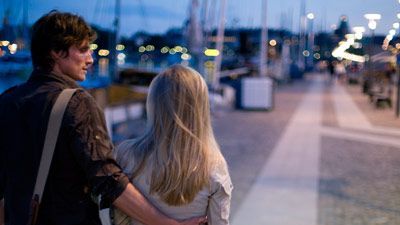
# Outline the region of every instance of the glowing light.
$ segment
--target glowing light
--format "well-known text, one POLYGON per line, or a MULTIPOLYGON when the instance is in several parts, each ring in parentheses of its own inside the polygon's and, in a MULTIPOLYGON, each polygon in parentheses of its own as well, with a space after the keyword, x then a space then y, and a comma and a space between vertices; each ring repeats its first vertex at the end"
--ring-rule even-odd
POLYGON ((304 50, 306 51, 303 51, 303 55, 306 57, 310 56, 310 52, 308 50, 304 50))
POLYGON ((355 39, 355 35, 353 34, 346 34, 345 37, 347 40, 347 41, 350 45, 354 44, 355 39))
POLYGON ((389 33, 392 37, 393 36, 396 34, 396 30, 392 29, 389 31, 389 33))
POLYGON ((398 22, 394 23, 393 24, 393 28, 395 29, 399 29, 400 25, 400 23, 398 22))
POLYGON ((381 15, 379 14, 365 14, 364 17, 368 20, 380 20, 381 19, 381 15))
POLYGON ((376 21, 372 20, 370 20, 368 24, 368 26, 371 30, 375 30, 377 26, 377 25, 376 21))
POLYGON ((117 56, 117 59, 120 60, 124 60, 126 57, 127 56, 123 53, 119 53, 117 56))
POLYGON ((108 56, 109 54, 109 50, 104 49, 100 49, 98 52, 98 55, 101 56, 108 56))
POLYGON ((119 45, 116 45, 116 50, 119 51, 123 51, 125 48, 125 46, 121 44, 117 44, 119 45))
POLYGON ((169 54, 173 55, 177 53, 176 52, 175 49, 170 49, 169 52, 169 54))
POLYGON ((400 49, 400 43, 398 43, 395 45, 396 49, 400 49))
POLYGON ((181 55, 181 59, 184 60, 190 60, 191 58, 191 56, 189 54, 185 53, 181 55))
POLYGON ((18 46, 18 45, 14 43, 15 44, 8 45, 8 48, 10 52, 10 54, 15 54, 17 50, 18 46))
POLYGON ((3 40, 5 41, 1 41, 1 45, 3 46, 7 46, 11 43, 9 41, 3 40))
POLYGON ((208 56, 214 56, 214 57, 219 55, 221 53, 216 49, 206 49, 204 52, 205 55, 208 56))
POLYGON ((175 46, 174 49, 176 52, 182 52, 183 48, 180 46, 175 46))
POLYGON ((138 50, 138 51, 142 53, 146 51, 146 48, 144 46, 140 46, 138 50))
POLYGON ((356 33, 361 33, 365 32, 365 28, 362 26, 355 26, 354 28, 353 26, 353 31, 356 33))
POLYGON ((276 40, 273 39, 269 41, 269 44, 272 46, 276 46, 277 43, 276 40))
POLYGON ((316 53, 313 55, 315 59, 320 59, 320 54, 318 53, 316 53))
POLYGON ((124 53, 119 53, 117 56, 118 62, 117 60, 118 65, 122 65, 125 64, 125 60, 126 56, 124 53))
POLYGON ((182 51, 180 52, 185 53, 189 52, 187 51, 189 50, 185 47, 182 47, 182 51))
POLYGON ((152 45, 147 45, 145 49, 147 50, 145 51, 152 51, 156 48, 152 45))
POLYGON ((98 47, 98 45, 93 43, 91 44, 89 45, 91 46, 89 46, 91 50, 96 50, 98 47))
POLYGON ((169 49, 169 47, 165 46, 162 48, 161 47, 161 51, 160 49, 161 53, 166 54, 164 53, 168 53, 169 49))
POLYGON ((315 18, 313 13, 308 13, 307 16, 308 19, 313 20, 315 18))
POLYGON ((397 16, 398 19, 400 19, 400 13, 398 13, 397 16))

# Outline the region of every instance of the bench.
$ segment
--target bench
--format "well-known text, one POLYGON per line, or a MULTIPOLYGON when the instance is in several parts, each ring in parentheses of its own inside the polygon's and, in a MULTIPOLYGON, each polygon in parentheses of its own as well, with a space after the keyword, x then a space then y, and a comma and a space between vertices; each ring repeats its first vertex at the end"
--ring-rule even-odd
POLYGON ((390 85, 386 84, 387 85, 374 85, 374 87, 369 90, 368 94, 370 98, 370 102, 374 104, 376 108, 380 108, 385 107, 385 105, 389 106, 391 109, 392 105, 392 89, 390 85))

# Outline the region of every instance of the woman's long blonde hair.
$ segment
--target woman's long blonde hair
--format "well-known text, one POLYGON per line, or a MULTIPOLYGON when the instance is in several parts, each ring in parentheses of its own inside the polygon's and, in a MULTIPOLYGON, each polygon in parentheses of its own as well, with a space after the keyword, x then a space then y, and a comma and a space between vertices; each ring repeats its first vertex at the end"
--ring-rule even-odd
POLYGON ((138 176, 145 168, 149 168, 151 172, 150 183, 150 193, 157 193, 163 201, 170 205, 183 205, 191 202, 199 191, 209 183, 211 161, 222 158, 212 130, 210 118, 210 110, 207 86, 200 74, 191 68, 180 65, 174 65, 158 75, 151 83, 147 103, 147 128, 145 134, 129 143, 131 149, 118 157, 130 157, 131 153, 136 162, 132 172, 132 178, 138 176))

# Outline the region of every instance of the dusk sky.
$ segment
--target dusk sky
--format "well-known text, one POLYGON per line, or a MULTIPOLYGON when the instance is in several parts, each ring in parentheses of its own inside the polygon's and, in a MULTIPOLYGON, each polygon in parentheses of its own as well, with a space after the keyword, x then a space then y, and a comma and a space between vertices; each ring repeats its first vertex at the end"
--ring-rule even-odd
MULTIPOLYGON (((348 15, 350 26, 367 26, 367 20, 362 16, 366 13, 380 13, 383 17, 378 23, 376 33, 387 34, 393 23, 399 21, 396 16, 400 11, 400 5, 398 0, 306 0, 306 12, 312 12, 316 15, 313 25, 315 31, 325 30, 330 32, 332 24, 338 24, 340 15, 348 15)), ((135 0, 121 0, 122 7, 121 16, 121 35, 128 36, 139 30, 144 30, 151 33, 162 33, 171 27, 181 27, 188 15, 188 10, 191 0, 159 0, 155 1, 135 0)), ((83 15, 88 22, 93 23, 105 28, 111 28, 114 15, 115 0, 28 0, 29 21, 30 25, 43 14, 52 9, 58 9, 62 11, 69 11, 83 15)), ((261 0, 227 0, 226 27, 256 27, 260 25, 261 9, 261 0)), ((299 28, 300 0, 268 0, 268 27, 273 28, 283 27, 297 32, 299 28)), ((14 24, 22 22, 22 10, 23 0, 0 0, 0 17, 3 18, 6 9, 10 9, 11 22, 14 24)), ((208 0, 209 2, 215 1, 218 7, 220 0, 208 0)), ((210 11, 211 16, 217 14, 210 11)))

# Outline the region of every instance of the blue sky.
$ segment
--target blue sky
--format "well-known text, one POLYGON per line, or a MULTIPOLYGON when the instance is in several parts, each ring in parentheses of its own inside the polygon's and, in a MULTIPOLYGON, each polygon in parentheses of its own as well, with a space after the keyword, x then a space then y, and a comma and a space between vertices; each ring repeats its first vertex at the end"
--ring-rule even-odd
MULTIPOLYGON (((378 13, 382 14, 382 19, 378 22, 378 26, 376 32, 382 34, 387 34, 393 23, 398 21, 395 14, 400 13, 400 5, 398 0, 305 0, 306 4, 306 12, 311 12, 315 13, 314 30, 325 30, 329 31, 332 24, 337 24, 341 15, 348 15, 350 26, 363 26, 367 27, 367 20, 362 16, 366 13, 378 13)), ((122 5, 121 18, 121 35, 130 35, 139 30, 143 30, 153 33, 161 33, 165 31, 170 27, 182 25, 188 16, 188 11, 190 0, 121 0, 122 5)), ((113 19, 115 0, 27 0, 29 12, 29 23, 32 23, 45 13, 52 9, 58 9, 64 11, 69 11, 83 15, 86 20, 106 28, 111 28, 113 19)), ((226 0, 227 4, 226 21, 227 27, 255 27, 260 25, 261 9, 261 0, 226 0)), ((283 27, 297 31, 299 26, 300 0, 268 0, 268 15, 267 19, 269 27, 276 28, 283 27)), ((0 17, 3 18, 6 9, 11 9, 11 20, 13 24, 22 22, 22 2, 25 0, 0 0, 0 17)), ((219 0, 207 0, 210 2, 215 2, 218 7, 219 0)), ((211 16, 217 14, 210 11, 211 16)))

